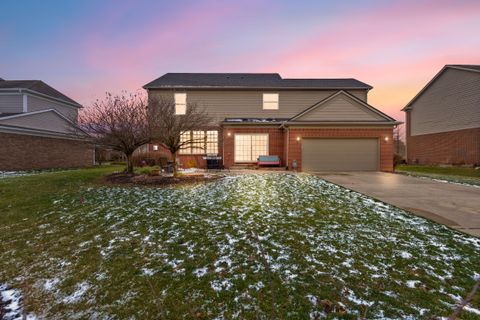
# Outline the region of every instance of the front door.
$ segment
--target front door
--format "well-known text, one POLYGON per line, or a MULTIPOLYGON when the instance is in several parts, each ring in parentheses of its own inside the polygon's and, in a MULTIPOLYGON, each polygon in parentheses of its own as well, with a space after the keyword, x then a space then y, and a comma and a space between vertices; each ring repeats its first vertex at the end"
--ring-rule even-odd
POLYGON ((268 155, 268 134, 235 134, 235 162, 237 163, 256 162, 259 156, 264 155, 268 155))

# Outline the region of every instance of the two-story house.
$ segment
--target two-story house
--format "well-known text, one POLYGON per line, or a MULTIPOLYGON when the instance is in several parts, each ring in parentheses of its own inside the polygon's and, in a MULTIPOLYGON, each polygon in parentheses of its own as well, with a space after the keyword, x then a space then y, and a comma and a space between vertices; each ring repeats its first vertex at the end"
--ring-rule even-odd
POLYGON ((79 167, 92 165, 94 160, 94 153, 93 146, 89 143, 78 132, 77 120, 78 112, 81 105, 43 82, 38 80, 5 80, 0 78, 0 171, 7 170, 29 170, 34 169, 57 168, 79 167))
POLYGON ((406 113, 407 159, 409 163, 417 164, 457 164, 480 165, 480 65, 445 65, 427 84, 403 109, 406 113))
MULTIPOLYGON (((187 133, 196 139, 205 138, 202 147, 196 146, 181 151, 180 158, 185 161, 193 158, 200 167, 206 165, 203 159, 206 154, 216 154, 222 158, 225 167, 255 163, 260 155, 275 155, 280 157, 283 166, 306 171, 333 171, 374 170, 393 171, 393 148, 392 134, 393 128, 398 122, 368 104, 367 97, 371 86, 355 79, 285 79, 275 73, 258 74, 228 73, 168 73, 144 86, 150 98, 160 97, 174 100, 177 113, 180 117, 189 103, 194 103, 205 109, 209 115, 215 119, 215 126, 207 130, 200 130, 187 133)), ((153 144, 150 150, 159 150, 158 145, 153 144)))

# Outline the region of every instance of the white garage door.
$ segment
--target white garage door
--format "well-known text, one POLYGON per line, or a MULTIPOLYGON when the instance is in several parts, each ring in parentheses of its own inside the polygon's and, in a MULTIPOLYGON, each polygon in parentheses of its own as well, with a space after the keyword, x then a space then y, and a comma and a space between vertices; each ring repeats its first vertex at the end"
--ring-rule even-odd
POLYGON ((378 170, 378 139, 311 139, 305 138, 302 142, 302 171, 374 171, 378 170))

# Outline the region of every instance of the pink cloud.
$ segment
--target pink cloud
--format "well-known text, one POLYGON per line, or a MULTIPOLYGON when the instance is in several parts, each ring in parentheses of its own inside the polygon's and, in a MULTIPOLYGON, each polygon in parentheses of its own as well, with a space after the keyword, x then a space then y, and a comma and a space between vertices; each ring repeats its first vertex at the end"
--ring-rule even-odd
MULTIPOLYGON (((110 40, 103 34, 93 35, 87 39, 84 48, 90 66, 102 69, 119 68, 123 69, 152 67, 157 61, 178 59, 179 56, 190 54, 194 56, 197 49, 192 47, 192 43, 202 47, 202 41, 207 42, 214 38, 215 34, 222 30, 222 25, 227 24, 229 20, 234 18, 238 12, 242 10, 242 6, 236 5, 230 2, 210 2, 206 4, 196 3, 187 7, 183 7, 181 11, 170 16, 169 20, 159 19, 145 25, 136 32, 126 34, 122 39, 110 40)), ((115 18, 110 17, 111 24, 115 25, 115 18)))
MULTIPOLYGON (((428 80, 432 76, 446 63, 480 63, 480 59, 477 54, 480 50, 480 41, 468 41, 468 34, 463 38, 465 26, 480 27, 478 16, 480 2, 442 2, 436 1, 407 5, 403 2, 392 6, 385 6, 376 9, 368 8, 361 12, 352 12, 326 26, 322 25, 296 42, 286 45, 289 49, 282 52, 273 59, 269 57, 271 63, 266 63, 262 71, 280 71, 284 77, 355 77, 373 85, 375 89, 369 94, 371 102, 387 113, 403 120, 403 113, 399 111, 428 80)), ((252 57, 245 57, 247 62, 252 57)))
POLYGON ((270 66, 270 68, 281 69, 290 74, 303 74, 313 67, 323 67, 326 72, 351 71, 352 67, 372 64, 376 64, 378 60, 389 59, 384 54, 391 54, 395 50, 399 50, 408 45, 426 45, 431 38, 442 36, 451 28, 458 29, 458 23, 464 22, 469 19, 478 19, 478 10, 480 10, 480 2, 469 2, 463 3, 434 1, 436 2, 420 2, 420 4, 410 5, 402 3, 373 9, 369 8, 362 12, 353 12, 343 17, 327 27, 323 26, 305 38, 301 39, 298 43, 289 45, 294 48, 277 57, 277 63, 270 66))

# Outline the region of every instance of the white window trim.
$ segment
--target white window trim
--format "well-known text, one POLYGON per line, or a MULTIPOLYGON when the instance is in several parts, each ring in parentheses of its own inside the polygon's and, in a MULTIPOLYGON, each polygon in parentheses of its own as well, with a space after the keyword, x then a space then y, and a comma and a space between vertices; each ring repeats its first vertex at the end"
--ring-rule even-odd
POLYGON ((279 110, 279 93, 271 92, 264 92, 262 96, 262 106, 263 110, 279 110), (276 95, 277 98, 276 101, 274 101, 266 100, 265 97, 267 95, 276 95), (266 107, 265 104, 267 102, 271 102, 269 103, 275 102, 277 103, 276 108, 266 107))
MULTIPOLYGON (((184 115, 186 114, 187 102, 187 93, 185 92, 177 92, 179 93, 174 93, 175 112, 176 115, 184 115), (184 96, 184 103, 181 103, 177 102, 177 96, 184 96), (183 107, 183 110, 179 110, 180 107, 183 107)), ((183 101, 183 98, 182 99, 183 101)))
POLYGON ((246 133, 243 133, 239 134, 235 134, 234 137, 234 163, 254 163, 258 161, 256 159, 248 161, 237 161, 236 158, 236 136, 265 136, 267 137, 266 142, 266 155, 269 155, 269 135, 268 133, 262 134, 264 133, 251 133, 253 134, 246 133))

